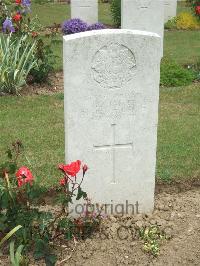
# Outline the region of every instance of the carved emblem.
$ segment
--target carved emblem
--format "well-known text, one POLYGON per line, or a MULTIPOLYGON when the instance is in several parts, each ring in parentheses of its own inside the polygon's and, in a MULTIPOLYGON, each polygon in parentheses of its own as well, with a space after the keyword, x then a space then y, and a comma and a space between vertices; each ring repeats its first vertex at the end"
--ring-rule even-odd
POLYGON ((123 45, 116 43, 111 43, 111 44, 104 46, 98 51, 96 53, 92 61, 92 74, 95 81, 99 83, 103 87, 113 89, 117 88, 121 88, 127 82, 132 79, 136 71, 136 62, 135 57, 132 51, 127 47, 123 45))

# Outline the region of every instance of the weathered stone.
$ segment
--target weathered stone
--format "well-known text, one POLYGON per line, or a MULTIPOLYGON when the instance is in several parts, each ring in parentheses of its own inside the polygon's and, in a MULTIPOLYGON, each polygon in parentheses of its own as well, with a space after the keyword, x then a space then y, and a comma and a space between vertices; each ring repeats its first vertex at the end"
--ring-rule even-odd
POLYGON ((64 36, 65 113, 65 146, 67 162, 79 159, 88 164, 89 169, 83 184, 83 188, 94 203, 106 204, 106 212, 112 214, 131 214, 152 212, 154 207, 154 198, 156 151, 158 115, 160 60, 161 39, 157 34, 139 31, 123 30, 100 30, 64 36))
POLYGON ((98 22, 98 0, 71 0, 71 18, 79 18, 84 21, 88 23, 94 23, 98 22))
POLYGON ((177 10, 177 0, 164 0, 164 22, 166 22, 176 16, 177 10))
MULTIPOLYGON (((122 0, 121 4, 122 6, 121 16, 122 16, 121 22, 122 26, 123 29, 127 29, 140 30, 157 33, 161 38, 162 40, 162 45, 163 47, 164 28, 164 5, 163 0, 122 0)), ((163 48, 162 47, 161 53, 161 57, 163 54, 163 48)))

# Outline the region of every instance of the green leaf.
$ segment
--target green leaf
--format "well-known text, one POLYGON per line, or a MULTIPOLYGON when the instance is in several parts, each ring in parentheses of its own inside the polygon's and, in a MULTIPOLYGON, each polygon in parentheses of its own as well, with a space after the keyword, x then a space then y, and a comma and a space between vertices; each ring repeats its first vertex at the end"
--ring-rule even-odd
POLYGON ((10 258, 12 265, 13 265, 17 264, 15 263, 15 259, 14 246, 14 242, 11 242, 10 245, 10 258))
POLYGON ((3 176, 4 171, 8 172, 10 174, 14 174, 16 171, 17 167, 16 163, 6 162, 0 165, 0 176, 4 177, 3 176))
POLYGON ((12 159, 13 155, 12 157, 12 153, 11 149, 8 149, 6 152, 7 155, 9 159, 12 159))
POLYGON ((54 266, 57 260, 57 256, 53 254, 49 254, 48 256, 45 256, 45 260, 46 266, 54 266))
POLYGON ((37 239, 35 243, 34 259, 35 258, 37 260, 42 259, 44 258, 47 266, 54 266, 57 260, 57 259, 56 255, 52 254, 50 249, 49 244, 47 240, 45 241, 42 239, 37 239))
POLYGON ((20 225, 19 225, 17 226, 8 233, 0 242, 0 248, 2 246, 5 241, 6 241, 14 234, 21 228, 23 227, 20 225))
POLYGON ((70 240, 72 240, 73 236, 73 232, 69 230, 70 231, 66 232, 65 237, 65 239, 69 241, 70 240))
POLYGON ((87 197, 87 193, 82 190, 80 186, 78 189, 78 191, 77 195, 76 200, 80 200, 82 198, 86 199, 85 198, 87 197))
POLYGON ((17 170, 17 166, 16 163, 10 163, 9 168, 9 174, 15 174, 16 170, 17 170))
POLYGON ((66 197, 66 204, 71 203, 72 205, 73 201, 72 203, 72 199, 71 195, 68 194, 66 197))
POLYGON ((35 243, 35 245, 34 258, 37 260, 44 258, 46 253, 46 246, 45 242, 41 239, 37 239, 35 243))

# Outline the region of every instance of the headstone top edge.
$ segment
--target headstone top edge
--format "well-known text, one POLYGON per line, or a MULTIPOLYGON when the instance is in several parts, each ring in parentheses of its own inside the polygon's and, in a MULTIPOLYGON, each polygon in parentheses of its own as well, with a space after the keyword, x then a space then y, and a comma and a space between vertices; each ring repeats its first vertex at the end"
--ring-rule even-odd
POLYGON ((89 37, 94 36, 99 36, 109 34, 126 34, 138 36, 154 37, 160 39, 162 38, 157 34, 152 32, 150 32, 137 30, 121 29, 105 29, 101 30, 97 30, 89 31, 78 33, 67 35, 62 37, 64 41, 74 40, 76 39, 89 37))

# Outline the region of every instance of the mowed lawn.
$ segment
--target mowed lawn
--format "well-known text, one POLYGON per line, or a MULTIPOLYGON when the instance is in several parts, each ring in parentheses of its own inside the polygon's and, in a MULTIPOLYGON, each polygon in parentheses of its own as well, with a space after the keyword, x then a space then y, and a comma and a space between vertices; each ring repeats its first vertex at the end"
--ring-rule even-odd
MULTIPOLYGON (((33 3, 32 6, 32 12, 33 16, 37 15, 40 20, 41 24, 45 26, 50 26, 54 24, 54 23, 58 23, 60 24, 65 20, 70 18, 70 5, 69 5, 65 3, 53 3, 37 4, 33 3)), ((103 3, 99 3, 99 21, 105 24, 113 25, 113 23, 110 10, 110 4, 103 3)), ((178 14, 182 12, 191 12, 191 8, 184 2, 179 2, 178 5, 177 12, 178 14)))
POLYGON ((52 96, 32 96, 16 97, 12 96, 4 97, 0 97, 0 155, 1 153, 0 161, 4 161, 6 148, 14 141, 21 140, 25 148, 25 155, 19 162, 20 165, 25 165, 31 168, 39 180, 47 186, 53 184, 60 174, 56 169, 59 163, 64 163, 64 127, 63 94, 56 94, 52 96))
MULTIPOLYGON (((10 143, 18 139, 22 141, 25 147, 25 154, 20 161, 20 165, 25 165, 31 168, 38 181, 47 187, 57 183, 60 174, 57 169, 58 164, 64 162, 64 124, 63 95, 61 92, 53 95, 46 95, 24 96, 19 97, 11 96, 0 97, 0 162, 3 162, 6 157, 5 152, 10 143)), ((200 103, 200 83, 185 87, 171 88, 161 88, 160 93, 158 140, 157 163, 156 177, 165 180, 172 178, 191 178, 200 176, 200 103)), ((192 64, 196 62, 200 56, 200 31, 166 31, 164 44, 165 48, 165 56, 170 57, 182 64, 192 64)), ((33 14, 38 14, 41 20, 46 26, 51 25, 55 22, 60 23, 65 19, 69 18, 69 6, 62 4, 49 4, 39 5, 33 4, 33 14)), ((54 52, 58 57, 56 65, 56 69, 62 69, 62 37, 57 37, 53 47, 54 52)), ((109 6, 101 3, 100 8, 100 21, 106 24, 112 24, 109 6)), ((179 4, 178 11, 189 10, 185 5, 179 4)))
MULTIPOLYGON (((184 65, 187 64, 191 64, 196 62, 200 56, 200 31, 165 31, 164 48, 164 56, 171 58, 177 62, 184 65)), ((48 3, 40 5, 38 4, 33 4, 32 8, 33 12, 32 11, 33 15, 37 15, 42 25, 46 26, 50 26, 56 23, 60 24, 65 20, 70 18, 70 6, 67 4, 48 3)), ((62 55, 62 36, 58 36, 54 38, 55 42, 52 46, 54 53, 56 57, 56 61, 55 70, 61 70, 63 66, 62 55)), ((110 11, 110 4, 99 4, 99 21, 105 24, 113 25, 112 19, 110 11)), ((191 12, 191 8, 186 5, 185 2, 179 2, 178 5, 177 13, 184 12, 191 12)))
MULTIPOLYGON (((70 18, 70 5, 69 5, 65 3, 53 3, 37 4, 33 3, 32 6, 32 12, 33 16, 37 15, 40 20, 41 24, 45 26, 50 26, 54 24, 55 23, 60 24, 65 20, 70 18)), ((99 20, 103 23, 111 25, 113 24, 110 11, 110 5, 108 4, 99 4, 99 20)))
MULTIPOLYGON (((5 150, 8 144, 17 139, 20 139, 26 148, 26 154, 27 159, 23 157, 20 164, 29 166, 42 184, 49 186, 56 183, 60 174, 56 169, 58 163, 64 162, 64 128, 63 93, 53 95, 13 97, 8 96, 0 98, 0 126, 1 138, 0 142, 1 162, 5 156, 5 150)), ((200 147, 200 85, 198 84, 186 87, 170 88, 161 88, 160 97, 159 125, 158 132, 157 172, 157 178, 168 180, 173 177, 176 178, 190 178, 200 176, 200 169, 199 165, 200 159, 200 155, 199 151, 200 147)))

